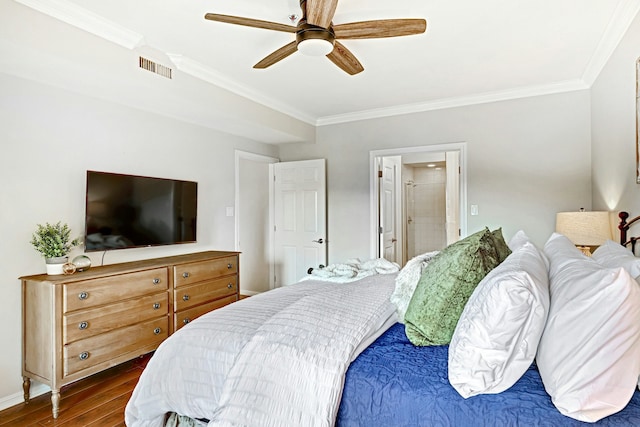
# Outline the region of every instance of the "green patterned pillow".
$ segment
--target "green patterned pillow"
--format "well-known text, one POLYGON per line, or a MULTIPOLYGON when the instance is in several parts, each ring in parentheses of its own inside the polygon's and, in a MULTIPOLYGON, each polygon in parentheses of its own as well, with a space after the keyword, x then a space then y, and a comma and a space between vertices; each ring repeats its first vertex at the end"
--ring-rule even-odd
POLYGON ((494 235, 486 227, 485 229, 448 246, 437 255, 425 269, 419 281, 405 314, 405 327, 406 335, 413 344, 418 346, 441 345, 449 343, 463 309, 478 283, 495 267, 501 262, 496 248, 494 235))
POLYGON ((499 228, 491 232, 493 238, 494 244, 498 254, 500 263, 506 259, 512 252, 505 241, 502 233, 502 229, 499 228))

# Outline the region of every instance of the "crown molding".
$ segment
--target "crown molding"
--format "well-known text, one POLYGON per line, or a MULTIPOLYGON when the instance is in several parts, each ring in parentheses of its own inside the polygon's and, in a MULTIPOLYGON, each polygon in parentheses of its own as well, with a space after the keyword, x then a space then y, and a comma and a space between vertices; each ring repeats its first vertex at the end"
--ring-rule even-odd
MULTIPOLYGON (((14 0, 19 3, 104 39, 115 43, 130 50, 140 48, 145 45, 144 36, 106 19, 66 0, 14 0)), ((271 98, 257 91, 248 88, 231 79, 220 74, 205 65, 179 54, 166 54, 169 58, 180 71, 204 81, 215 85, 241 96, 309 124, 315 125, 316 119, 299 111, 291 106, 281 103, 274 102, 271 98)))
MULTIPOLYGON (((271 98, 260 92, 247 87, 190 58, 177 54, 167 54, 180 71, 229 91, 304 122, 316 126, 320 126, 449 108, 503 101, 512 99, 588 89, 595 81, 640 10, 640 0, 623 0, 618 6, 581 78, 547 85, 534 86, 424 102, 316 118, 302 113, 290 105, 276 102, 271 98)), ((17 2, 131 50, 144 45, 144 36, 117 24, 65 0, 14 0, 17 2)))
POLYGON ((468 106, 545 95, 589 89, 590 86, 581 80, 576 79, 547 85, 532 86, 501 91, 490 92, 469 96, 441 99, 432 101, 409 104, 387 108, 374 109, 365 111, 325 117, 318 119, 316 125, 320 126, 386 117, 444 109, 468 106))
POLYGON ((104 18, 74 4, 63 0, 15 0, 15 1, 59 20, 129 49, 133 49, 144 43, 144 36, 118 24, 104 18))
POLYGON ((593 56, 587 65, 583 74, 582 79, 589 87, 591 87, 608 61, 618 45, 628 30, 631 24, 640 11, 640 0, 623 0, 616 9, 612 18, 609 22, 602 37, 597 46, 593 56))
POLYGON ((188 57, 178 54, 166 54, 169 58, 180 71, 229 91, 243 97, 294 118, 312 125, 316 125, 316 118, 303 114, 291 106, 281 103, 276 102, 271 98, 260 92, 249 88, 240 84, 236 81, 225 76, 205 65, 188 57))

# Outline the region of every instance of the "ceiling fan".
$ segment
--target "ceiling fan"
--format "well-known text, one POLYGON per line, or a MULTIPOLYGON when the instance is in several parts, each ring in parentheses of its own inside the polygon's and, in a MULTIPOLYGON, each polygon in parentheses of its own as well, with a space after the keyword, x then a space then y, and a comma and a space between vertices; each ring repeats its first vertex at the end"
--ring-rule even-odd
POLYGON ((352 76, 365 70, 358 60, 338 39, 363 39, 393 37, 425 33, 426 27, 426 19, 398 19, 374 20, 333 25, 332 21, 339 0, 300 0, 300 4, 302 15, 296 26, 248 18, 210 13, 205 14, 205 19, 209 20, 291 33, 295 33, 296 39, 270 54, 256 64, 253 68, 264 69, 282 60, 297 51, 310 55, 320 56, 324 55, 340 68, 352 76))

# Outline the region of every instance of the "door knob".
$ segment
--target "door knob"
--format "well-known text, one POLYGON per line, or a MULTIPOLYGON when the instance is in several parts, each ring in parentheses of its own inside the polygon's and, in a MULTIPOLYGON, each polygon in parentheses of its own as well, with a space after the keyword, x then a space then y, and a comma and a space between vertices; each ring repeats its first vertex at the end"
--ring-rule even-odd
POLYGON ((323 238, 321 238, 317 240, 313 240, 313 242, 317 243, 322 244, 324 243, 323 238))

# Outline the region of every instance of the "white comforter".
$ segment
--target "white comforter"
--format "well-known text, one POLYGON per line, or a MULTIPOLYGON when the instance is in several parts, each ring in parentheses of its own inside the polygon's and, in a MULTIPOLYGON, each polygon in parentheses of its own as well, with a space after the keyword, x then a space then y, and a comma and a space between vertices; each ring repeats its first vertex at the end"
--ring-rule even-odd
POLYGON ((165 413, 171 411, 194 418, 210 419, 209 426, 333 426, 340 402, 345 373, 351 361, 367 346, 396 321, 394 307, 388 300, 394 288, 394 275, 375 275, 347 284, 337 284, 315 281, 307 281, 248 298, 200 317, 173 335, 160 346, 144 371, 126 408, 125 420, 128 427, 162 426, 165 413))

